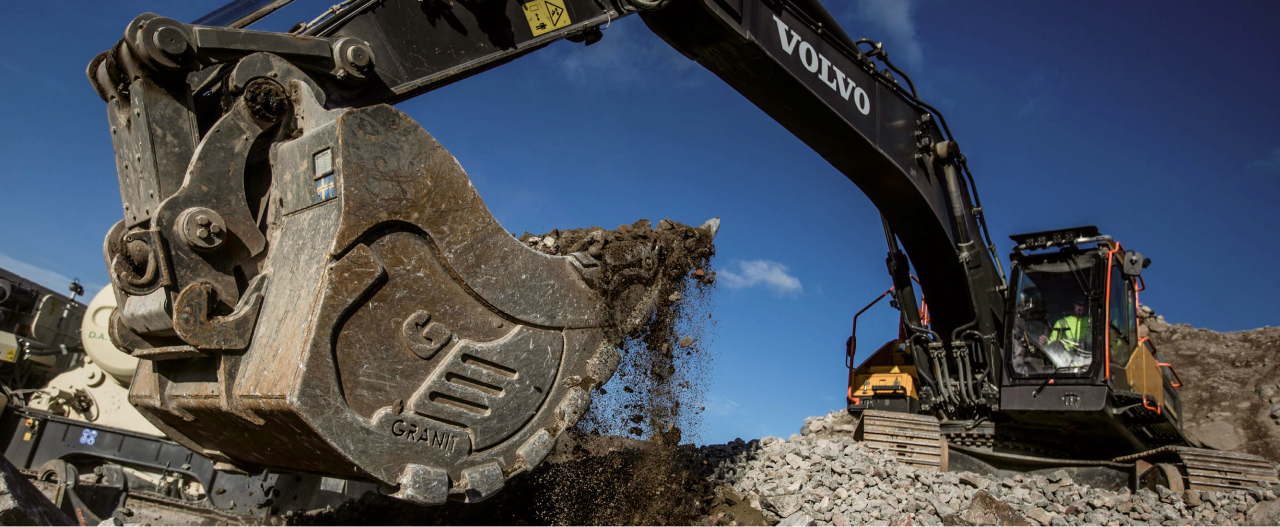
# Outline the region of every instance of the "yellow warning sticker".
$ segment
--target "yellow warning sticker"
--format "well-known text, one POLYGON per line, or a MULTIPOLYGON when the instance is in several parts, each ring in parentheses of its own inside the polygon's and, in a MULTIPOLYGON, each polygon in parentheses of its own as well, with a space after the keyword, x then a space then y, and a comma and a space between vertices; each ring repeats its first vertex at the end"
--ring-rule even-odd
POLYGON ((532 0, 523 4, 523 10, 532 32, 533 36, 538 36, 547 32, 570 25, 571 21, 569 17, 563 0, 532 0))
POLYGON ((19 348, 15 334, 4 332, 0 332, 0 360, 11 363, 16 362, 19 348))

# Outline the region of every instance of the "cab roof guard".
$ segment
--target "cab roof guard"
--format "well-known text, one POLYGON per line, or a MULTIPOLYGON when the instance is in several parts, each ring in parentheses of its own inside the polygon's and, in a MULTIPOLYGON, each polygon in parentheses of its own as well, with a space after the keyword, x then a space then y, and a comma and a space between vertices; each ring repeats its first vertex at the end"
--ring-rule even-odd
POLYGON ((1089 243, 1114 241, 1111 236, 1101 234, 1096 226, 1082 226, 1072 228, 1021 234, 1009 236, 1015 243, 1014 251, 1020 253, 1027 251, 1048 249, 1058 247, 1076 246, 1089 243))

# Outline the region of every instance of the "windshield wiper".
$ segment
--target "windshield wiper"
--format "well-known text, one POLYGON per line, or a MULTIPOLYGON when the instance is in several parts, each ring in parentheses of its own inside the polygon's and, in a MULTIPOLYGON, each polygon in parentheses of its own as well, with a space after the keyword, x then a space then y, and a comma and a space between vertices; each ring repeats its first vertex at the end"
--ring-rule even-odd
POLYGON ((1054 371, 1036 390, 1034 390, 1031 395, 1035 399, 1041 391, 1050 384, 1054 384, 1054 376, 1067 370, 1076 367, 1074 366, 1056 367, 1054 371))

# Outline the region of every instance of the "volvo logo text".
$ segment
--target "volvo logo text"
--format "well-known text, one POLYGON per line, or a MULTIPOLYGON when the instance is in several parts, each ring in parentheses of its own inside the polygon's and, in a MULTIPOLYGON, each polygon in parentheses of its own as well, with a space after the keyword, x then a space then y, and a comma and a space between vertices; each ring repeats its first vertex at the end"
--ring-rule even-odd
POLYGON ((869 115, 870 109, 870 100, 866 92, 855 84, 846 74, 836 67, 824 56, 817 52, 811 44, 803 40, 796 32, 792 30, 780 19, 775 14, 773 18, 777 25, 781 47, 789 55, 794 55, 798 47, 799 59, 804 67, 811 72, 817 74, 822 81, 839 94, 847 101, 852 96, 858 111, 865 115, 869 115))

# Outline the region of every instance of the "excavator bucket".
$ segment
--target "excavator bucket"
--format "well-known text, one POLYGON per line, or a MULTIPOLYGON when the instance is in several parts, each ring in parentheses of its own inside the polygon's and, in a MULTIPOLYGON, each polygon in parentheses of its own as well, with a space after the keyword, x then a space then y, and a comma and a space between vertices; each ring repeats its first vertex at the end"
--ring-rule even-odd
MULTIPOLYGON (((168 436, 222 464, 250 471, 273 469, 379 481, 393 495, 423 504, 485 500, 513 476, 540 464, 562 431, 575 425, 590 403, 592 390, 608 381, 619 365, 619 342, 646 321, 710 257, 717 220, 696 228, 665 222, 659 231, 599 234, 590 249, 563 256, 546 255, 522 244, 495 220, 455 158, 410 117, 388 105, 336 110, 323 109, 321 93, 294 69, 278 68, 277 82, 244 88, 245 96, 200 139, 179 189, 154 208, 151 222, 124 220, 108 234, 105 253, 121 298, 110 329, 114 343, 142 359, 132 385, 130 401, 168 436)), ((121 177, 125 199, 138 192, 121 177)))

